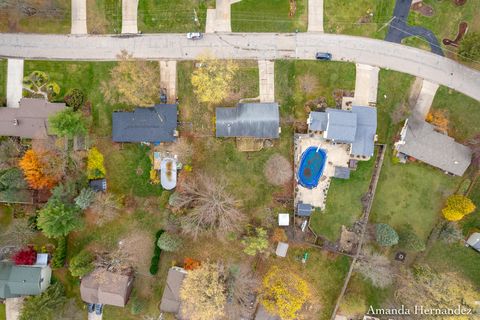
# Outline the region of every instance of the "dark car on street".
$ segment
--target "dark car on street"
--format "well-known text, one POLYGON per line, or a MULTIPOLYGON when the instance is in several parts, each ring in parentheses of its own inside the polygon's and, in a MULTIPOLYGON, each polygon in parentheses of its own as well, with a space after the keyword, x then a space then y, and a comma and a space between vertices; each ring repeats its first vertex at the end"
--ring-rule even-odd
POLYGON ((319 60, 326 61, 330 61, 332 59, 332 55, 330 53, 324 52, 317 52, 315 56, 316 59, 319 60))

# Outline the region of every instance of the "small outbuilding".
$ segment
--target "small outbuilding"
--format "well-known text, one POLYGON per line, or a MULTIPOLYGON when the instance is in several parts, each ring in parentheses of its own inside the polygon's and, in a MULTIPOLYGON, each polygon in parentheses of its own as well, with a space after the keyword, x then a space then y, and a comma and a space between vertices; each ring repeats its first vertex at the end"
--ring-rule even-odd
POLYGON ((313 211, 313 207, 309 204, 301 203, 301 202, 297 204, 297 215, 299 216, 306 217, 310 217, 313 211))
POLYGON ((276 253, 277 256, 282 257, 286 257, 287 252, 288 250, 289 244, 284 242, 279 242, 277 246, 276 253))
POLYGON ((480 252, 480 233, 474 233, 467 239, 466 244, 467 245, 480 252))
POLYGON ((290 220, 290 215, 287 213, 279 213, 278 218, 278 225, 281 226, 289 226, 290 220))
POLYGON ((337 166, 335 167, 334 176, 335 178, 344 179, 349 179, 350 177, 350 169, 346 167, 341 167, 337 166))
POLYGON ((101 178, 103 179, 93 179, 89 181, 89 185, 92 190, 96 192, 105 192, 107 189, 107 182, 105 178, 101 178))
POLYGON ((180 290, 184 279, 187 273, 183 268, 177 267, 171 267, 168 272, 166 283, 161 302, 160 306, 160 310, 163 312, 178 314, 180 310, 181 301, 180 296, 180 290))

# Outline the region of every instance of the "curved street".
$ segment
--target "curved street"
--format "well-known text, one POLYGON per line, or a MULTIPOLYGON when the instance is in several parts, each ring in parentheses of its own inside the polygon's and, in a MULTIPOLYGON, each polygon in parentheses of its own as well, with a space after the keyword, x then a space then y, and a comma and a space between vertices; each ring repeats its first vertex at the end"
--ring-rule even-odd
POLYGON ((242 59, 265 60, 288 59, 314 59, 315 51, 332 52, 333 60, 360 63, 407 73, 456 90, 480 101, 480 72, 462 65, 450 59, 422 50, 386 41, 360 37, 309 32, 309 33, 225 33, 204 34, 203 39, 194 41, 186 39, 185 34, 149 34, 124 36, 112 35, 49 35, 27 34, 0 34, 0 56, 8 58, 59 60, 93 60, 104 61, 115 60, 117 55, 124 49, 137 58, 173 60, 190 60, 208 52, 222 59, 242 59))

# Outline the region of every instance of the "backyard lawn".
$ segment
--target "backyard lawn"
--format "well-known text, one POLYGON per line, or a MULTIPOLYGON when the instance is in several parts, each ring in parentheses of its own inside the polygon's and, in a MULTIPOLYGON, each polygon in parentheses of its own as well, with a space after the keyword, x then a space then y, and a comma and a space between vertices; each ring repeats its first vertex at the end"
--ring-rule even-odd
POLYGON ((362 207, 361 198, 368 190, 376 154, 370 161, 359 161, 358 167, 356 171, 351 172, 349 180, 337 179, 332 179, 327 198, 326 208, 324 212, 318 211, 314 212, 311 219, 310 225, 317 234, 324 236, 330 240, 335 242, 340 236, 341 228, 342 224, 349 228, 362 214, 362 207))
POLYGON ((272 0, 266 1, 244 0, 231 5, 231 26, 233 32, 294 32, 297 30, 302 33, 307 30, 308 17, 307 8, 308 5, 307 0, 299 0, 295 1, 296 5, 296 9, 294 17, 290 16, 290 0, 272 0))
POLYGON ((57 34, 62 33, 70 33, 71 27, 71 1, 59 0, 47 0, 43 1, 28 0, 24 1, 1 1, 4 3, 0 5, 0 32, 13 32, 36 33, 53 33, 57 34))
POLYGON ((335 107, 335 100, 334 91, 337 89, 350 91, 354 90, 355 84, 355 65, 351 63, 337 62, 319 63, 315 61, 277 61, 275 64, 275 85, 276 99, 280 103, 281 107, 282 116, 288 117, 293 115, 297 120, 306 120, 308 115, 308 110, 305 106, 306 103, 322 97, 326 99, 328 106, 335 107))
POLYGON ((6 89, 7 71, 7 60, 4 59, 0 59, 0 106, 4 106, 6 102, 6 89))
POLYGON ((359 0, 355 1, 345 0, 324 1, 324 28, 325 32, 332 33, 371 37, 371 38, 384 39, 387 31, 389 27, 383 27, 392 17, 395 0, 359 0))
POLYGON ((449 132, 454 138, 463 143, 467 142, 470 139, 477 134, 480 134, 480 102, 453 90, 443 86, 438 89, 432 105, 433 110, 442 110, 446 111, 449 122, 449 132))
POLYGON ((440 217, 440 211, 443 205, 444 199, 449 195, 454 192, 461 178, 445 175, 442 171, 422 163, 392 164, 392 152, 389 150, 386 154, 375 198, 372 209, 371 218, 371 223, 387 223, 396 229, 400 228, 408 224, 412 226, 414 230, 420 238, 426 240, 432 229, 438 221, 440 217))
POLYGON ((215 1, 209 0, 179 0, 175 1, 161 0, 140 0, 138 8, 138 30, 144 33, 167 32, 184 32, 205 31, 206 13, 207 8, 213 8, 215 1), (198 24, 194 19, 196 12, 198 19, 198 24))

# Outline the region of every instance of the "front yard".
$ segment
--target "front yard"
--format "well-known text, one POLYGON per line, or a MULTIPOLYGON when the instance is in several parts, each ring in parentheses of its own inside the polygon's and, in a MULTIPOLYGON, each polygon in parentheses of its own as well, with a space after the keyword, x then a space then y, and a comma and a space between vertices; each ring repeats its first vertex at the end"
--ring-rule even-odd
POLYGON ((252 0, 244 0, 231 5, 231 26, 233 32, 295 32, 296 30, 303 32, 307 31, 308 17, 307 9, 308 5, 307 0, 300 0, 294 1, 296 8, 293 16, 290 5, 293 1, 283 0, 258 1, 252 0))
POLYGON ((0 106, 3 106, 6 102, 6 89, 7 71, 7 60, 3 59, 0 59, 0 106))

